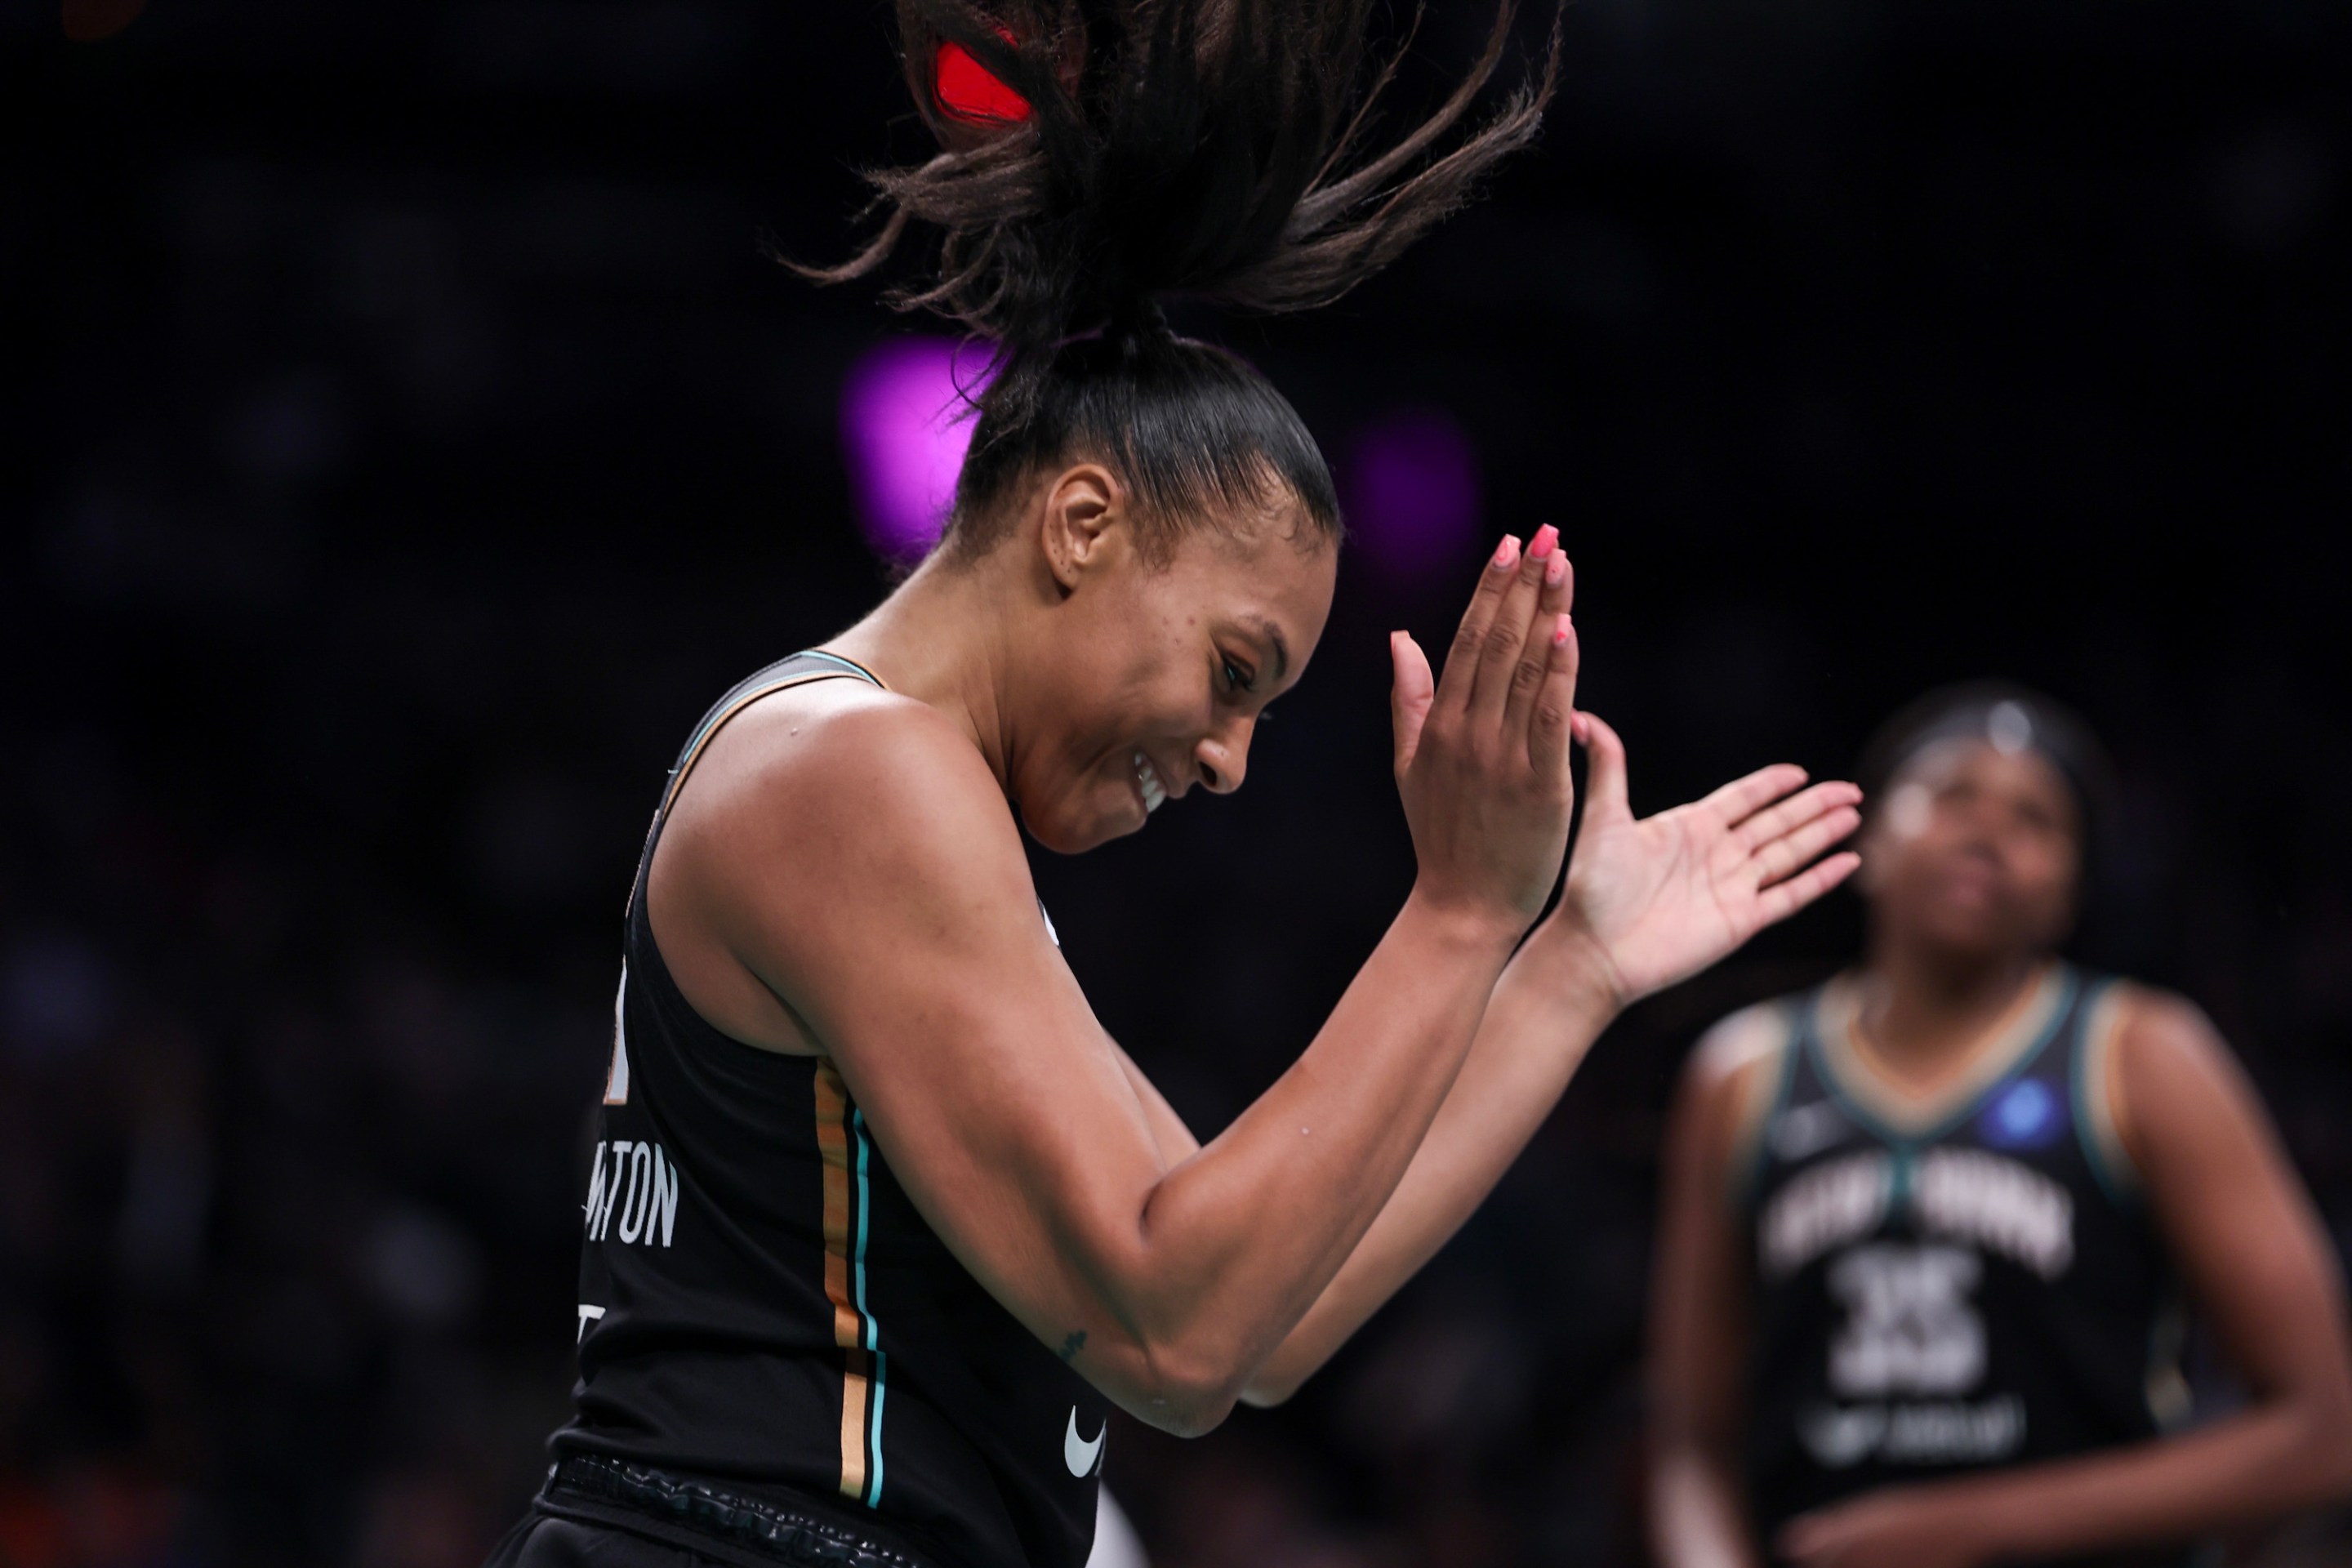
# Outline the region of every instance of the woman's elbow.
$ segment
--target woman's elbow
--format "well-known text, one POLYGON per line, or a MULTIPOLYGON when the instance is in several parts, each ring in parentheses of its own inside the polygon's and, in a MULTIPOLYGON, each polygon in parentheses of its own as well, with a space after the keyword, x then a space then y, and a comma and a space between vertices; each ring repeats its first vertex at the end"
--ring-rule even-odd
POLYGON ((1174 1436, 1191 1438, 1205 1436, 1227 1419, 1241 1398, 1233 1389, 1155 1382, 1137 1390, 1119 1403, 1138 1420, 1174 1436))
POLYGON ((1136 1385, 1122 1403, 1139 1421, 1183 1438, 1203 1436, 1223 1423, 1245 1395, 1247 1371, 1234 1364, 1233 1358, 1202 1349, 1178 1344, 1146 1348, 1136 1385))
POLYGON ((1238 1402, 1253 1408, 1268 1409, 1282 1405, 1294 1396, 1299 1385, 1296 1383, 1259 1377, 1251 1381, 1241 1393, 1238 1402))

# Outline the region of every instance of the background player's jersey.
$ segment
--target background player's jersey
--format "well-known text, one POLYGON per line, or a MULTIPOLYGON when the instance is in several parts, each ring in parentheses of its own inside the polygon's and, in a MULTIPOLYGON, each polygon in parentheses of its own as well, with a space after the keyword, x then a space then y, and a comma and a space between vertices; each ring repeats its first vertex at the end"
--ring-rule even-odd
MULTIPOLYGON (((693 1011, 669 973, 646 918, 646 880, 664 817, 656 814, 630 903, 610 1078, 586 1183, 575 1419, 554 1436, 557 1451, 593 1454, 700 1477, 754 1497, 767 1485, 833 1506, 939 1563, 971 1568, 1079 1568, 1093 1539, 1107 1403, 987 1293, 918 1214, 831 1061, 761 1050, 724 1036, 693 1011)), ((800 654, 742 682, 707 716, 672 772, 672 796, 710 734, 751 700, 804 679, 872 677, 828 654, 800 654)))
POLYGON ((1755 1287, 1746 1450, 1750 1502, 1766 1542, 1792 1515, 1884 1485, 2046 1459, 2151 1437, 2179 1381, 2169 1363, 2178 1321, 2168 1265, 2138 1203, 2106 1110, 2105 1061, 2118 1016, 2119 987, 2053 964, 1954 1091, 1927 1108, 1895 1100, 1858 1055, 1853 1035, 1856 987, 1848 980, 1773 1005, 1783 1027, 1776 1089, 1752 1131, 1744 1201, 1755 1287))

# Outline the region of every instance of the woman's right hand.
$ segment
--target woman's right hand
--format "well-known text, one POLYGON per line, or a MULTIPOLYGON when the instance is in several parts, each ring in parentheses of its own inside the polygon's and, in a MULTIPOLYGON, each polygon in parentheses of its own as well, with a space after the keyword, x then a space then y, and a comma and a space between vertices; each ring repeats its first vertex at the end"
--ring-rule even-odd
POLYGON ((1433 906, 1528 926, 1542 910, 1559 879, 1574 805, 1570 759, 1579 647, 1569 613, 1574 579, 1553 527, 1545 525, 1522 553, 1517 537, 1507 536, 1487 564, 1447 656, 1443 675, 1433 679, 1426 657, 1408 633, 1392 633, 1395 771, 1420 868, 1413 896, 1433 906))

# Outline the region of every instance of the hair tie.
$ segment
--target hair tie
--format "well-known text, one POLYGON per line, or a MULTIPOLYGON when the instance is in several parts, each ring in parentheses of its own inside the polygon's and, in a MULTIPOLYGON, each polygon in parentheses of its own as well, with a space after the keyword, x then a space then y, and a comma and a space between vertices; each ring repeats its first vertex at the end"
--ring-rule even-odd
MULTIPOLYGON (((934 58, 934 98, 942 114, 962 123, 988 127, 1008 126, 1030 120, 1033 110, 1027 100, 952 38, 940 45, 934 58)), ((1000 27, 996 30, 1008 45, 1014 41, 1011 33, 1000 27)))

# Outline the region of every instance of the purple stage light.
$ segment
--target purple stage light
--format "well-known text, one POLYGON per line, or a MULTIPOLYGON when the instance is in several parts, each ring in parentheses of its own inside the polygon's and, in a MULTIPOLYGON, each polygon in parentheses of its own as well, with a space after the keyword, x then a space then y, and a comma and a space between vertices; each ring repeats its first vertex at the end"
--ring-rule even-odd
POLYGON ((1476 452, 1467 434, 1451 416, 1437 410, 1415 407, 1383 416, 1358 432, 1343 473, 1343 494, 1350 533, 1381 574, 1397 581, 1410 581, 1450 564, 1477 548, 1482 488, 1476 452))
POLYGON ((952 502, 955 482, 971 437, 971 417, 966 396, 976 397, 987 383, 987 348, 939 338, 907 338, 880 344, 856 363, 845 383, 841 404, 841 427, 845 458, 864 533, 876 551, 898 561, 918 560, 936 543, 952 502))

